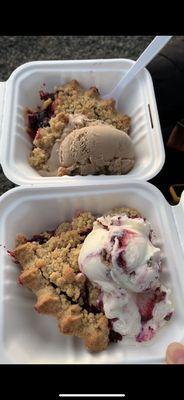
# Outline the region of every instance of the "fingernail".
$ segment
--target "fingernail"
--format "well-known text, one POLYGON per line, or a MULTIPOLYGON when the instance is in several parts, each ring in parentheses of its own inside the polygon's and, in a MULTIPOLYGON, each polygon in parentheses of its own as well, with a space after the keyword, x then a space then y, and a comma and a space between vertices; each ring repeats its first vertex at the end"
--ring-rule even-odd
POLYGON ((175 363, 178 364, 184 364, 184 356, 181 357, 177 358, 179 359, 176 359, 175 363))
POLYGON ((173 362, 173 363, 178 364, 184 364, 184 349, 182 348, 175 350, 171 356, 171 358, 173 362))

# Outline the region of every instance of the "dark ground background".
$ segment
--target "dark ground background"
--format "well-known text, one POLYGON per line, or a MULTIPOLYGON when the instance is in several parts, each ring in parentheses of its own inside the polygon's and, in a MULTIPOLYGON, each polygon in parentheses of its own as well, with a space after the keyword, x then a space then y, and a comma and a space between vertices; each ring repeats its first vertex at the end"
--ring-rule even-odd
MULTIPOLYGON (((113 58, 130 58, 136 60, 153 38, 153 36, 0 36, 0 81, 7 80, 14 69, 23 63, 30 61, 39 60, 74 59, 113 58)), ((4 175, 0 166, 0 195, 15 185, 10 182, 4 175)), ((175 41, 177 37, 175 36, 171 41, 175 41)))

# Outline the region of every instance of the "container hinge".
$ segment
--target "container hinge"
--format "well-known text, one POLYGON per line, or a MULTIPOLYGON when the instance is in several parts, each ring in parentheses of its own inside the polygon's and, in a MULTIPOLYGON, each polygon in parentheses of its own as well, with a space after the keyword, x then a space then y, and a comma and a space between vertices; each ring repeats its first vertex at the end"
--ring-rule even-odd
POLYGON ((5 92, 6 82, 0 82, 0 138, 1 140, 2 128, 3 114, 4 102, 4 98, 5 92))
POLYGON ((184 191, 181 196, 180 202, 176 206, 172 206, 172 210, 176 226, 177 231, 183 252, 184 255, 184 191))

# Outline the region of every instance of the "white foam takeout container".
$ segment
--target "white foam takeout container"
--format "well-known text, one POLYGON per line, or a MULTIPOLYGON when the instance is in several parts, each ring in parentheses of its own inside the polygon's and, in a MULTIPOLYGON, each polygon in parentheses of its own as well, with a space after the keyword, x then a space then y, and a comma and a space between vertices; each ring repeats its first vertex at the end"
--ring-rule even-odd
POLYGON ((145 181, 154 177, 161 169, 165 159, 165 155, 152 80, 148 71, 144 68, 133 81, 123 92, 118 103, 118 111, 128 114, 132 118, 131 137, 135 146, 136 158, 136 162, 134 167, 127 175, 121 176, 90 176, 84 177, 78 176, 70 177, 66 176, 60 177, 42 177, 28 164, 28 156, 32 147, 31 140, 26 132, 23 111, 25 107, 29 107, 33 109, 40 104, 39 95, 39 91, 44 83, 47 85, 43 88, 47 91, 53 91, 54 87, 65 83, 74 78, 87 89, 92 86, 96 86, 99 90, 102 96, 110 92, 119 81, 123 74, 133 65, 134 61, 127 59, 108 59, 106 60, 56 61, 42 61, 30 62, 22 65, 15 70, 7 81, 0 83, 0 120, 1 144, 0 159, 4 173, 11 181, 19 185, 26 184, 38 184, 42 183, 46 184, 75 185, 94 185, 103 183, 116 183, 118 180, 122 182, 130 178, 140 179, 145 181))
POLYGON ((0 228, 0 311, 0 363, 44 363, 55 364, 75 363, 88 364, 131 363, 164 363, 165 352, 168 344, 174 341, 180 342, 184 341, 184 314, 183 310, 184 294, 182 283, 184 278, 183 260, 184 254, 184 227, 182 223, 184 208, 184 195, 182 195, 180 204, 176 206, 170 206, 159 190, 149 183, 136 180, 112 185, 77 187, 63 187, 59 185, 51 186, 40 185, 20 187, 10 190, 1 197, 0 204, 1 223, 0 228), (13 249, 16 233, 24 233, 30 237, 34 234, 49 229, 55 228, 59 223, 72 217, 75 211, 79 209, 102 213, 113 207, 123 206, 136 207, 151 223, 153 228, 160 238, 161 246, 165 256, 163 263, 162 282, 172 289, 175 312, 170 321, 160 330, 152 341, 134 346, 126 345, 121 342, 117 344, 111 344, 107 350, 96 354, 89 353, 84 347, 80 339, 66 336, 59 333, 56 319, 50 316, 38 315, 34 309, 35 297, 29 290, 18 285, 17 280, 19 273, 19 268, 7 253, 7 249, 13 249))

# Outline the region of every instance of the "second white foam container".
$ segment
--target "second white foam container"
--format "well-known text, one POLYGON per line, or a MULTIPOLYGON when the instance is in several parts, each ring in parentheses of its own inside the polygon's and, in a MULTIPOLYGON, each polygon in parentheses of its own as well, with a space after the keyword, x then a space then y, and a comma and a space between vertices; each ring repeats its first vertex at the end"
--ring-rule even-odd
POLYGON ((0 363, 37 363, 54 364, 83 363, 96 364, 125 363, 163 363, 165 358, 165 352, 168 344, 174 341, 180 342, 184 340, 184 314, 183 310, 184 298, 183 282, 184 278, 183 260, 184 254, 184 228, 182 222, 184 215, 184 194, 182 198, 180 204, 176 206, 170 206, 157 188, 150 184, 132 180, 118 185, 88 186, 84 188, 62 188, 58 186, 50 186, 21 187, 10 190, 1 197, 0 204, 1 223, 0 228, 0 283, 0 363), (101 214, 113 207, 123 206, 136 207, 150 222, 161 240, 161 247, 165 256, 163 263, 162 282, 172 289, 175 312, 170 321, 160 330, 152 341, 134 346, 123 345, 123 341, 116 344, 111 344, 107 350, 97 354, 90 354, 84 347, 80 339, 65 336, 60 334, 57 325, 57 321, 51 317, 43 315, 38 315, 34 309, 35 298, 31 292, 17 284, 17 278, 19 274, 19 268, 7 253, 7 249, 13 249, 16 234, 21 231, 30 237, 34 234, 49 229, 55 228, 59 223, 72 217, 75 211, 79 209, 86 210, 101 214))

